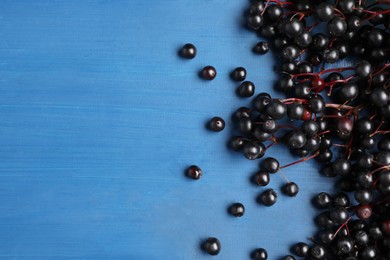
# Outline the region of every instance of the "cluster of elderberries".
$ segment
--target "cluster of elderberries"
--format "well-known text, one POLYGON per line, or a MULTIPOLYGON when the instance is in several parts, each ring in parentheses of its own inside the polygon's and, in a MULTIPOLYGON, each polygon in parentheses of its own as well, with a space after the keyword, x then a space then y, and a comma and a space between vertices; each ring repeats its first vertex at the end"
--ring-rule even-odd
MULTIPOLYGON (((268 185, 270 176, 283 168, 315 158, 322 164, 321 171, 325 176, 335 177, 339 193, 332 195, 323 192, 314 198, 315 203, 322 212, 315 218, 320 230, 309 244, 302 242, 291 247, 294 255, 311 259, 390 259, 390 104, 389 100, 390 76, 390 1, 339 0, 335 1, 313 0, 292 0, 288 1, 274 0, 255 0, 251 4, 246 16, 248 27, 266 41, 259 42, 252 50, 261 56, 271 50, 280 55, 281 64, 276 89, 284 93, 285 98, 273 97, 266 93, 255 94, 255 83, 243 81, 236 92, 242 97, 253 97, 253 105, 249 107, 239 107, 233 116, 238 134, 231 139, 230 148, 243 153, 250 160, 260 160, 260 168, 253 180, 260 186, 268 185), (294 153, 303 158, 281 167, 277 159, 266 156, 266 151, 276 144, 285 145, 294 153), (347 58, 352 65, 348 67, 337 67, 339 61, 347 58)), ((268 207, 276 203, 277 193, 269 188, 260 197, 260 201, 268 207)), ((287 194, 294 196, 298 190, 298 185, 289 181, 285 188, 287 194)), ((243 68, 237 68, 232 75, 234 79, 241 81, 246 77, 241 77, 243 68)), ((291 254, 283 259, 296 259, 291 254)), ((263 253, 258 259, 267 259, 263 253)))
MULTIPOLYGON (((320 230, 310 243, 299 242, 290 249, 295 256, 311 259, 390 259, 390 104, 389 100, 390 74, 390 1, 339 0, 335 1, 317 0, 253 0, 246 15, 247 27, 259 34, 262 39, 253 49, 256 54, 263 55, 272 50, 280 56, 280 66, 276 89, 284 94, 285 98, 273 97, 267 93, 257 93, 254 82, 246 81, 246 70, 242 67, 237 68, 230 74, 233 80, 241 82, 236 93, 243 98, 253 98, 252 107, 240 107, 234 112, 233 117, 237 133, 229 142, 231 148, 242 153, 248 160, 260 160, 259 169, 252 180, 259 186, 268 186, 271 176, 284 168, 315 158, 322 165, 321 172, 328 177, 334 177, 340 192, 332 195, 321 191, 313 200, 316 206, 323 211, 315 218, 320 230), (266 151, 276 145, 284 145, 301 158, 282 167, 276 158, 266 157, 266 151), (350 67, 338 67, 338 62, 347 58, 350 67)), ((202 243, 202 248, 211 255, 217 255, 222 248, 218 238, 211 237, 202 243)), ((275 205, 278 195, 274 189, 266 189, 259 197, 259 201, 266 206, 275 205)), ((225 121, 219 117, 213 117, 208 124, 209 129, 217 132, 225 129, 225 121)), ((195 46, 187 43, 180 52, 181 57, 193 59, 196 54, 195 46)), ((199 73, 205 80, 213 80, 217 74, 215 67, 207 66, 199 73)), ((297 183, 288 181, 282 191, 289 196, 295 196, 299 190, 297 183)), ((228 210, 233 216, 242 217, 246 209, 241 203, 234 203, 228 210)), ((199 179, 202 175, 202 170, 193 164, 186 173, 190 178, 199 179)), ((267 250, 259 248, 250 255, 254 259, 267 259, 267 250)), ((296 259, 291 255, 286 255, 283 260, 296 259)))

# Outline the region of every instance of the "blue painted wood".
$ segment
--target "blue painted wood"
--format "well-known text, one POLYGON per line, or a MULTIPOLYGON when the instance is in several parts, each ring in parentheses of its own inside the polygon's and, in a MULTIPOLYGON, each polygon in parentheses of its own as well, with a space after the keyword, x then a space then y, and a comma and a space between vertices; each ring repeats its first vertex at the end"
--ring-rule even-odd
MULTIPOLYGON (((282 172, 301 186, 301 191, 295 200, 281 196, 277 204, 269 209, 258 205, 254 199, 263 189, 251 185, 248 177, 258 169, 257 164, 227 150, 225 145, 232 128, 229 122, 226 130, 220 133, 210 133, 203 127, 208 118, 217 115, 228 119, 233 109, 249 102, 235 97, 236 83, 229 81, 228 73, 237 66, 246 66, 249 78, 257 85, 257 92, 270 91, 276 76, 273 71, 274 62, 271 55, 261 57, 253 55, 249 50, 259 39, 240 26, 247 1, 171 0, 162 1, 120 0, 20 1, 2 0, 0 4, 0 231, 0 258, 48 259, 78 257, 86 258, 167 259, 209 259, 199 249, 199 240, 214 235, 222 241, 222 252, 214 259, 246 259, 250 251, 257 247, 266 247, 272 260, 287 252, 291 243, 311 236, 315 230, 312 221, 315 211, 309 205, 310 197, 317 192, 330 189, 329 181, 319 177, 314 162, 293 167, 282 172), (193 60, 182 60, 176 56, 177 49, 188 41, 198 46, 198 56, 193 60), (197 164, 204 169, 204 177, 197 182, 186 179, 182 171, 190 164, 197 164), (238 220, 225 213, 227 205, 237 201, 245 203, 247 214, 238 220), (205 65, 214 65, 218 71, 218 77, 212 82, 203 82, 196 74, 205 65)), ((283 147, 271 148, 270 155, 277 156, 283 164, 295 160, 283 147)), ((270 186, 278 190, 285 180, 279 175, 274 175, 270 186)))

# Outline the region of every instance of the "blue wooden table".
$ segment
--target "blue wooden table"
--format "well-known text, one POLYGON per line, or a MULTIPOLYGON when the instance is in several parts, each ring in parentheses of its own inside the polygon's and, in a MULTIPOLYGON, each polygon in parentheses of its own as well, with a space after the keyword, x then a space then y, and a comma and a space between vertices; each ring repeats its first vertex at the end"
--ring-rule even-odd
MULTIPOLYGON (((263 189, 252 185, 248 179, 258 168, 258 164, 230 151, 225 147, 233 128, 228 118, 233 110, 250 102, 236 97, 235 92, 237 85, 227 76, 234 67, 243 66, 248 69, 248 79, 256 83, 257 91, 272 92, 272 85, 276 77, 272 55, 258 57, 249 51, 260 38, 242 28, 242 15, 249 1, 189 0, 144 1, 140 0, 33 0, 1 0, 0 8, 0 257, 4 259, 111 258, 138 259, 211 259, 199 249, 199 242, 209 236, 219 237, 223 249, 215 259, 247 259, 251 250, 257 247, 266 247, 272 260, 285 254, 292 243, 305 240, 316 231, 312 221, 315 211, 308 202, 315 192, 332 189, 329 180, 319 176, 315 163, 311 162, 286 169, 283 173, 301 186, 301 190, 296 199, 280 196, 276 206, 267 208, 256 203, 256 197, 263 189), (207 131, 203 124, 213 116, 221 116, 229 121, 226 130, 217 134, 207 131), (193 60, 182 60, 177 55, 178 48, 189 41, 198 47, 198 56, 193 60), (205 65, 214 65, 219 73, 214 81, 206 82, 198 78, 197 72, 205 65), (193 182, 184 176, 184 168, 197 163, 204 171, 203 179, 193 182), (227 206, 237 201, 246 205, 246 215, 237 220, 226 213, 227 206)), ((296 160, 282 147, 273 147, 269 152, 284 164, 296 160)), ((274 175, 269 186, 279 191, 285 180, 279 175, 274 175)))

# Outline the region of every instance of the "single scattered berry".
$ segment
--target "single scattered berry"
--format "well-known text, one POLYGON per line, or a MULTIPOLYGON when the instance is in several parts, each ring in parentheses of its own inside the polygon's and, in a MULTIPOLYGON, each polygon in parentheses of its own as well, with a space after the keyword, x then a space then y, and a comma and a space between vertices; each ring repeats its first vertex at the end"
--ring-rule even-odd
POLYGON ((218 132, 222 131, 225 127, 225 121, 220 117, 213 117, 208 123, 208 128, 213 131, 218 132))
POLYGON ((202 176, 202 169, 199 167, 195 165, 193 165, 189 167, 186 172, 187 176, 195 180, 197 180, 201 178, 202 176))
POLYGON ((190 44, 192 43, 187 43, 180 49, 179 53, 181 57, 189 59, 193 59, 196 55, 197 54, 197 50, 195 46, 196 45, 190 44))
POLYGON ((200 74, 203 79, 208 80, 212 80, 217 76, 217 72, 215 68, 212 66, 207 66, 203 68, 200 74))
POLYGON ((255 183, 260 186, 266 186, 268 185, 270 181, 270 177, 268 172, 262 171, 261 171, 255 174, 255 183))
POLYGON ((231 78, 236 81, 244 81, 246 78, 247 73, 245 68, 241 67, 238 67, 234 69, 231 74, 231 78))
POLYGON ((267 249, 262 248, 258 248, 254 250, 251 255, 251 259, 256 260, 267 260, 268 258, 268 254, 266 250, 267 249))
POLYGON ((238 95, 245 98, 253 96, 255 91, 255 86, 252 82, 248 81, 243 81, 238 88, 238 95))
POLYGON ((213 237, 209 237, 209 238, 205 240, 202 244, 202 249, 209 254, 214 256, 219 254, 219 253, 221 249, 221 244, 219 240, 217 238, 213 237))
POLYGON ((283 192, 287 195, 291 197, 295 197, 298 193, 299 192, 299 188, 297 184, 293 182, 288 182, 283 188, 283 192))
POLYGON ((271 206, 275 204, 277 200, 277 193, 272 189, 268 189, 261 194, 260 199, 263 205, 267 206, 271 206))
POLYGON ((230 214, 236 217, 241 217, 243 216, 245 212, 245 208, 243 204, 239 203, 236 203, 232 204, 229 208, 229 210, 230 214))

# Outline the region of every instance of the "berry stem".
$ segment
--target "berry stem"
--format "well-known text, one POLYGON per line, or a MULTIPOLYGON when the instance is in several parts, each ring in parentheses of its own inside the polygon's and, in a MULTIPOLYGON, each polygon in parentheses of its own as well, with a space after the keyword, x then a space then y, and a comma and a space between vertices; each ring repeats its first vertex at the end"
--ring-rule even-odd
POLYGON ((280 167, 280 169, 282 169, 296 164, 307 161, 313 158, 314 158, 319 155, 320 151, 318 150, 317 149, 316 153, 315 153, 312 155, 308 157, 305 157, 301 159, 296 161, 280 167))
POLYGON ((333 235, 334 238, 341 230, 344 226, 346 226, 352 217, 351 215, 336 231, 333 235))
POLYGON ((372 134, 370 134, 370 137, 372 137, 381 132, 390 132, 388 131, 381 131, 379 130, 383 124, 384 121, 382 120, 378 126, 372 134))
POLYGON ((389 170, 390 170, 390 165, 386 165, 382 166, 373 171, 368 174, 370 176, 379 171, 384 169, 389 170))

